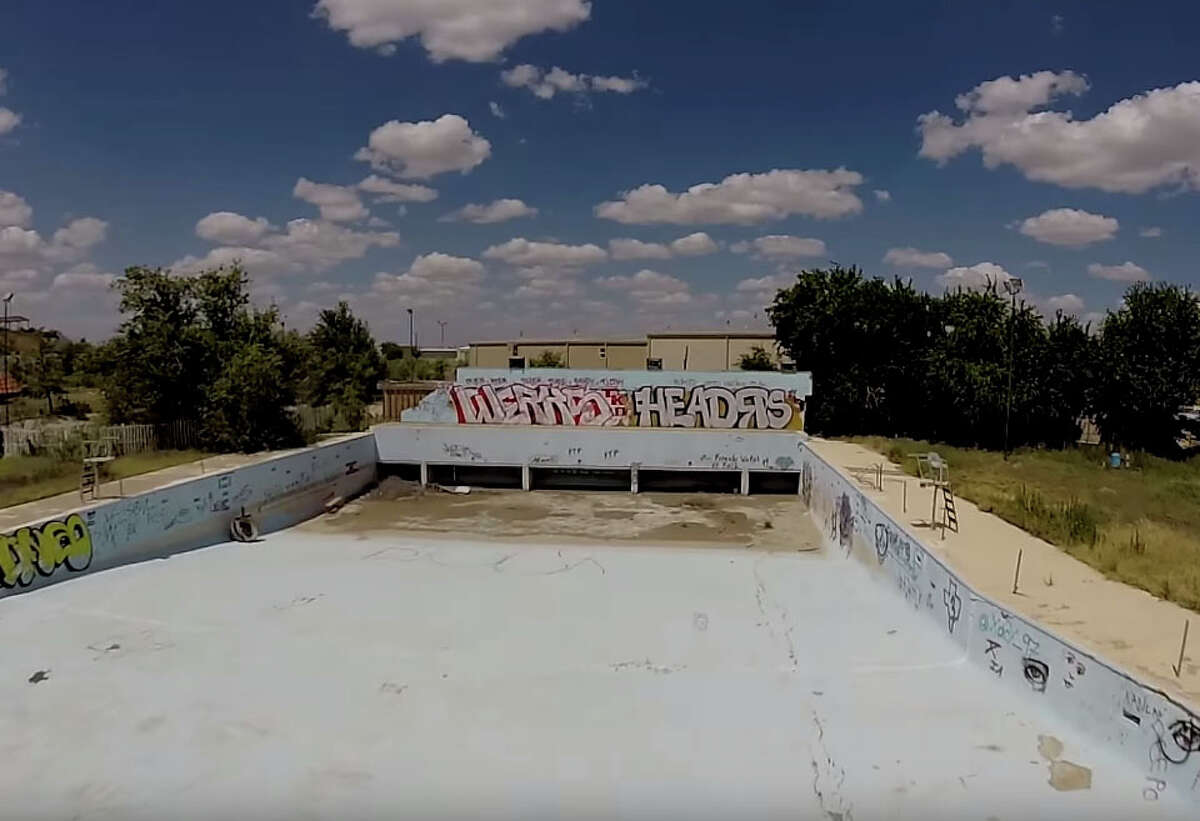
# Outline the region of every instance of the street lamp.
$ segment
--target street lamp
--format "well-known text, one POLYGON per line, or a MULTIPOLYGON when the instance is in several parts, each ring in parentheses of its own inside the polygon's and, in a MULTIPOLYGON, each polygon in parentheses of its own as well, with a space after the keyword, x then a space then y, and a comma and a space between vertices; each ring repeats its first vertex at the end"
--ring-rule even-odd
POLYGON ((437 323, 440 328, 440 341, 441 347, 445 347, 445 329, 448 322, 443 320, 438 320, 437 323))
POLYGON ((1014 339, 1016 304, 1017 296, 1024 286, 1021 278, 1009 278, 1003 282, 1003 288, 1012 298, 1009 326, 1008 354, 1009 358, 1008 369, 1008 380, 1006 410, 1004 429, 1004 457, 1006 461, 1010 455, 1009 437, 1013 387, 1014 355, 1014 339))
POLYGON ((9 292, 3 298, 4 351, 3 358, 3 380, 5 419, 6 430, 10 422, 9 413, 10 387, 8 375, 9 341, 9 329, 8 314, 9 306, 14 296, 14 292, 9 292))

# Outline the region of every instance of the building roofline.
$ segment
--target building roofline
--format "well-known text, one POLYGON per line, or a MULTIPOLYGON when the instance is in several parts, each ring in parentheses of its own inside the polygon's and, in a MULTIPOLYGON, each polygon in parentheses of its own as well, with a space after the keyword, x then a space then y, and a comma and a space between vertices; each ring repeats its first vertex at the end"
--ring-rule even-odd
POLYGON ((646 344, 652 339, 681 338, 726 338, 775 339, 775 332, 749 330, 745 331, 731 330, 703 330, 699 331, 670 331, 651 333, 643 337, 611 338, 590 337, 568 338, 520 338, 504 340, 495 340, 473 341, 467 344, 471 347, 479 346, 512 345, 577 345, 581 344, 594 345, 602 344, 613 345, 623 345, 646 344))

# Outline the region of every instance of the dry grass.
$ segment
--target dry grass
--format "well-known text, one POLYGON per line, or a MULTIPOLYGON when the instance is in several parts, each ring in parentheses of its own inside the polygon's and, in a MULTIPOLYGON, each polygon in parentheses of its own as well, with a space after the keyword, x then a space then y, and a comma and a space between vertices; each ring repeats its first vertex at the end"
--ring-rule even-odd
POLYGON ((885 455, 915 475, 914 453, 936 450, 949 461, 955 494, 1054 544, 1108 576, 1200 612, 1200 456, 1180 463, 1135 453, 1132 469, 1111 470, 1105 467, 1105 455, 1099 448, 1084 447, 1063 451, 1020 450, 1005 461, 1001 453, 951 447, 912 440, 869 437, 853 440, 885 455))
MULTIPOLYGON (((5 507, 78 490, 81 468, 80 460, 59 460, 49 457, 8 457, 0 460, 0 507, 5 507)), ((105 470, 105 481, 141 474, 201 459, 209 454, 196 450, 174 451, 167 450, 122 457, 108 464, 105 470)))

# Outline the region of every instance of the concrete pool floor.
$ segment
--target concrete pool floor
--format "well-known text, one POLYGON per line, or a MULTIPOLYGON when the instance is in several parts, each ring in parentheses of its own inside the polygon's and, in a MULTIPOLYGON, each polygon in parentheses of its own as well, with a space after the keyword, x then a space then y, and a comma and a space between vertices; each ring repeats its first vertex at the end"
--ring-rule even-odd
MULTIPOLYGON (((17 818, 729 818, 869 819, 1194 818, 1195 810, 1165 793, 1153 804, 1144 798, 1147 776, 1026 698, 1001 688, 853 561, 812 551, 710 546, 571 538, 542 533, 532 544, 353 526, 355 516, 389 518, 379 505, 421 505, 412 500, 372 502, 249 545, 224 545, 82 578, 0 601, 0 631, 6 651, 0 670, 0 743, 5 816, 17 818)), ((617 504, 671 509, 672 502, 601 493, 617 504)), ((815 544, 818 534, 790 520, 791 542, 815 544)), ((497 509, 528 503, 529 495, 492 494, 497 509)), ((763 509, 791 510, 798 501, 767 499, 763 509)))

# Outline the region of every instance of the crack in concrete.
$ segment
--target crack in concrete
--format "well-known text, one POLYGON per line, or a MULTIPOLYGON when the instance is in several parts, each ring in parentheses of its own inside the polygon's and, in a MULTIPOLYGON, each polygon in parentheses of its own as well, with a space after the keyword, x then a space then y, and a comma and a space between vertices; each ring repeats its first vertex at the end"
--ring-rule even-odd
POLYGON ((846 777, 845 769, 836 764, 824 744, 824 727, 816 710, 812 710, 812 719, 817 731, 817 737, 815 742, 816 752, 810 746, 810 755, 813 778, 812 788, 822 811, 830 821, 853 821, 852 805, 841 793, 846 777))
POLYGON ((795 645, 794 636, 794 627, 789 620, 787 610, 778 603, 770 594, 760 574, 757 562, 752 570, 756 583, 755 592, 757 607, 763 619, 762 626, 766 627, 772 640, 778 642, 780 638, 775 629, 775 620, 768 611, 773 610, 778 611, 778 618, 781 623, 782 641, 786 646, 786 652, 793 670, 798 669, 798 656, 795 645))

